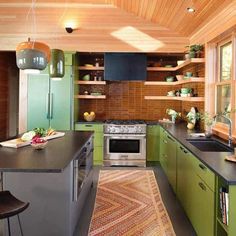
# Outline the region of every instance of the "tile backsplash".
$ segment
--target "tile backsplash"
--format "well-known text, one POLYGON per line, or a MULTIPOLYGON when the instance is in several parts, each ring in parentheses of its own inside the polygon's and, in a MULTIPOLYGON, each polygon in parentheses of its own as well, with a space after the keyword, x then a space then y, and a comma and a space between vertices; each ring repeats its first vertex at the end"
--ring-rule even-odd
MULTIPOLYGON (((79 102, 79 120, 83 120, 83 113, 86 111, 95 111, 97 120, 114 119, 130 119, 153 120, 155 121, 164 118, 162 117, 168 118, 166 111, 167 108, 171 108, 182 113, 186 110, 187 112, 193 106, 197 107, 199 111, 204 109, 204 102, 197 102, 193 104, 192 102, 186 102, 166 100, 145 100, 143 96, 165 96, 169 90, 179 89, 175 86, 150 86, 144 85, 144 82, 135 82, 123 81, 121 82, 109 82, 104 86, 99 86, 96 88, 97 84, 90 87, 93 92, 97 90, 102 93, 106 95, 106 99, 96 99, 92 100, 90 99, 86 100, 81 99, 79 102)), ((193 87, 195 91, 198 91, 198 96, 204 96, 204 84, 200 83, 198 84, 188 84, 188 86, 193 87)), ((88 86, 80 86, 80 91, 83 91, 88 88, 88 86)))

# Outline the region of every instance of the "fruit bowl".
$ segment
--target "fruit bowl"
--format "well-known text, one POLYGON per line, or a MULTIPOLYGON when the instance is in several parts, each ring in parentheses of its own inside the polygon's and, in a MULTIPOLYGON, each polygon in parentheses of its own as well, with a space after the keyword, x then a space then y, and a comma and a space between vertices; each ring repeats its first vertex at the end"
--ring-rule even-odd
POLYGON ((90 112, 90 114, 87 112, 85 112, 84 115, 84 119, 89 122, 93 121, 95 118, 95 113, 94 112, 90 112))
POLYGON ((39 150, 41 150, 45 148, 48 142, 49 141, 46 141, 42 143, 31 143, 31 145, 34 149, 39 150))

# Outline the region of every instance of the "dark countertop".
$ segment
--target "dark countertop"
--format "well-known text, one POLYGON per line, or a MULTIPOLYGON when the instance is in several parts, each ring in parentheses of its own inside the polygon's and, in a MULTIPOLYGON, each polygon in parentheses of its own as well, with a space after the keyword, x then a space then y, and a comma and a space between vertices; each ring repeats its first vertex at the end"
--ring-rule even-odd
POLYGON ((93 132, 77 131, 61 131, 65 132, 65 136, 58 138, 49 140, 47 146, 42 150, 37 150, 33 149, 30 145, 16 149, 7 147, 0 147, 0 172, 53 172, 57 173, 63 171, 73 159, 75 159, 85 144, 88 140, 93 134, 93 132))
MULTIPOLYGON (((198 149, 192 145, 185 139, 194 137, 190 136, 188 131, 186 127, 186 123, 182 123, 180 124, 161 124, 162 127, 178 141, 195 156, 207 166, 214 172, 221 177, 230 184, 236 185, 236 163, 225 161, 225 156, 228 155, 233 154, 229 152, 203 152, 198 149)), ((199 131, 192 131, 197 133, 199 131)))
POLYGON ((76 124, 104 124, 105 121, 97 120, 93 120, 95 121, 78 121, 74 123, 76 124))

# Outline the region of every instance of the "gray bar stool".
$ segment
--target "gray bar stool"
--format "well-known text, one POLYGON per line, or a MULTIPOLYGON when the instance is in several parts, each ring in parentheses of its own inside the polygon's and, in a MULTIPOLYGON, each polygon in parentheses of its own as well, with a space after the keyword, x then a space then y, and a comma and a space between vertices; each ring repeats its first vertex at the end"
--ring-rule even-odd
POLYGON ((7 218, 9 236, 11 235, 10 224, 9 218, 13 216, 17 215, 20 228, 21 234, 23 236, 23 233, 19 216, 19 213, 23 212, 29 205, 29 203, 27 203, 23 202, 16 198, 8 191, 0 191, 0 219, 4 219, 7 218))

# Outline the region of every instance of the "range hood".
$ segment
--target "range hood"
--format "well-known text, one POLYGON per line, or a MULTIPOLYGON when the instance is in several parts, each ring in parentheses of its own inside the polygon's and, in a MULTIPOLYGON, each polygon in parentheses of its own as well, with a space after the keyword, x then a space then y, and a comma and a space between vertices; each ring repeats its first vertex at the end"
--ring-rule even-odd
POLYGON ((147 72, 146 69, 147 59, 146 54, 142 53, 105 53, 104 59, 105 69, 104 76, 105 80, 110 81, 141 81, 146 80, 146 76, 147 72))

